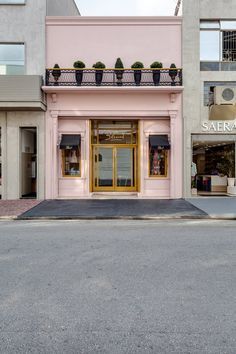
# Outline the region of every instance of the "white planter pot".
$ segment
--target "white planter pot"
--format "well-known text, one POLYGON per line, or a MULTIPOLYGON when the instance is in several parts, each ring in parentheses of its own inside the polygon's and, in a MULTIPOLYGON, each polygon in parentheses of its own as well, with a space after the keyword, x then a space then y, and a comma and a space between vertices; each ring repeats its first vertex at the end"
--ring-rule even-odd
POLYGON ((236 186, 231 186, 233 187, 228 186, 227 189, 227 191, 228 195, 232 196, 236 196, 236 186))
POLYGON ((193 195, 197 195, 197 188, 192 188, 191 191, 192 196, 193 195))
POLYGON ((228 186, 233 187, 235 182, 235 178, 227 178, 228 184, 228 186))

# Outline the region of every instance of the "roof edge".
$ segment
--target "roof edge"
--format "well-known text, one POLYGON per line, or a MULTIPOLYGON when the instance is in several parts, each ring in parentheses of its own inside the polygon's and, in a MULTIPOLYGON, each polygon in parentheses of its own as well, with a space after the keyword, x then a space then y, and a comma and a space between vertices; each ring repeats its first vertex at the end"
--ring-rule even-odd
POLYGON ((113 25, 146 25, 164 25, 162 24, 171 25, 182 25, 182 16, 133 16, 90 16, 68 16, 64 17, 60 16, 46 16, 46 24, 49 25, 108 25, 112 26, 113 25))

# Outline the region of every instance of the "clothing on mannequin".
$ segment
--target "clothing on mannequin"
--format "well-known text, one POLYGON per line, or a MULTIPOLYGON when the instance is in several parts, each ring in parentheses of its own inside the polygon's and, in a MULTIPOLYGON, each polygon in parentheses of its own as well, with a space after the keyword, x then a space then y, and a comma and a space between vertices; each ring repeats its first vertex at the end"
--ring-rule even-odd
POLYGON ((197 175, 197 168, 196 163, 192 162, 191 165, 191 176, 194 177, 197 175))
POLYGON ((157 152, 159 151, 155 151, 153 156, 152 167, 152 175, 160 175, 161 173, 160 169, 161 167, 160 165, 161 161, 161 157, 159 153, 157 152))
POLYGON ((69 158, 70 163, 78 163, 77 155, 76 154, 76 150, 71 150, 70 159, 69 158))

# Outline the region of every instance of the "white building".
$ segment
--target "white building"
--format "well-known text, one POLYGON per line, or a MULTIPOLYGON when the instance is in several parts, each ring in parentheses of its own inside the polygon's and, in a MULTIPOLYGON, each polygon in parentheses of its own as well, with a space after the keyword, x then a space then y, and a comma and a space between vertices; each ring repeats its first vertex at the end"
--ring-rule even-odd
POLYGON ((78 16, 79 12, 74 0, 0 0, 0 196, 4 199, 17 199, 23 197, 35 197, 42 200, 45 194, 44 187, 44 170, 45 122, 46 100, 41 88, 45 69, 45 16, 78 16))
POLYGON ((183 106, 184 122, 184 196, 189 197, 198 190, 198 194, 202 195, 206 194, 213 195, 231 193, 235 193, 235 187, 227 188, 227 177, 235 177, 235 153, 236 131, 236 8, 234 0, 223 1, 219 0, 186 0, 183 4, 183 54, 184 92, 183 106))

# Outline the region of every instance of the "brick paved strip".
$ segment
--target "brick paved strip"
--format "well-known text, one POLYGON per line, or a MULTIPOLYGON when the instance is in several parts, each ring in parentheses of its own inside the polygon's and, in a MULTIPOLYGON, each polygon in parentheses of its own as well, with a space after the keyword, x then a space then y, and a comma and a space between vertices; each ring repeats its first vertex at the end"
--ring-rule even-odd
POLYGON ((29 210, 37 205, 41 203, 41 201, 40 200, 30 199, 22 199, 18 200, 0 200, 0 218, 6 218, 8 217, 13 218, 29 210))

